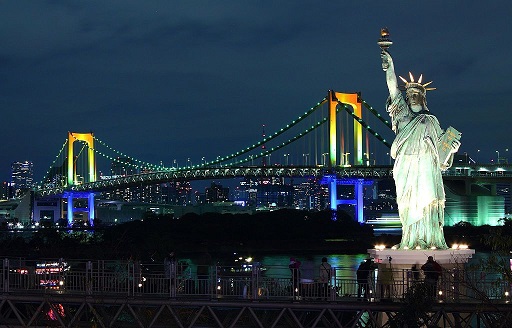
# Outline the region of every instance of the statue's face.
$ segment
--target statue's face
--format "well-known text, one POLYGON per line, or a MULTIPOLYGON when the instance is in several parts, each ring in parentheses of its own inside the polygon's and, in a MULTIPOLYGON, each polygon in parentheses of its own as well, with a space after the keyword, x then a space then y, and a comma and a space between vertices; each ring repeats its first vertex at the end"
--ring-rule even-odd
POLYGON ((417 112, 421 111, 425 102, 424 100, 425 100, 423 96, 418 90, 412 88, 408 90, 407 89, 406 96, 407 102, 412 111, 417 112))

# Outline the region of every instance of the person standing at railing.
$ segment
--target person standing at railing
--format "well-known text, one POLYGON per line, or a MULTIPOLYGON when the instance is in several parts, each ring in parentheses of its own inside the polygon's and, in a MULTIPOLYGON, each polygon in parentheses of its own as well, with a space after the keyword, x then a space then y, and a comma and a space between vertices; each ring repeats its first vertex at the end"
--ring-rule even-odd
POLYGON ((367 300, 369 296, 369 279, 371 270, 375 268, 375 264, 374 264, 372 259, 368 258, 361 262, 356 272, 357 281, 358 287, 358 298, 363 297, 367 300))
POLYGON ((388 259, 389 265, 385 264, 381 266, 379 273, 378 279, 380 287, 380 295, 381 301, 388 301, 391 299, 392 295, 393 275, 393 271, 391 263, 392 259, 390 256, 388 259))
POLYGON ((328 298, 329 296, 328 290, 330 282, 331 282, 331 265, 327 262, 327 258, 323 257, 321 261, 321 264, 319 270, 320 293, 320 297, 324 298, 328 298))
POLYGON ((289 268, 291 272, 291 278, 293 291, 292 292, 294 299, 299 297, 300 295, 300 270, 301 262, 295 258, 291 257, 290 259, 289 268))
POLYGON ((427 288, 428 292, 428 296, 431 298, 435 298, 437 287, 438 280, 441 275, 442 271, 442 267, 434 260, 432 256, 428 256, 427 262, 420 268, 424 271, 425 279, 425 284, 427 288))
POLYGON ((170 297, 176 297, 176 269, 177 263, 175 253, 174 251, 170 251, 164 260, 165 282, 164 287, 165 285, 165 292, 168 293, 170 297))
POLYGON ((418 283, 420 279, 420 273, 418 269, 416 264, 415 264, 411 267, 412 283, 414 284, 418 283))

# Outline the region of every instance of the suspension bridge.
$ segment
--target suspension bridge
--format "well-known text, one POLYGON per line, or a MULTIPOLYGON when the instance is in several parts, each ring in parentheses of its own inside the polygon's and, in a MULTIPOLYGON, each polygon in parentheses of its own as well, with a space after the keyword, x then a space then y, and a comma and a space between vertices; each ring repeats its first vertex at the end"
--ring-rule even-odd
MULTIPOLYGON (((238 151, 209 160, 202 158, 200 163, 193 165, 188 159, 185 166, 156 164, 132 157, 116 149, 92 133, 82 133, 70 132, 44 177, 35 187, 36 198, 59 197, 67 201, 67 221, 70 226, 73 221, 73 213, 77 211, 87 212, 89 225, 93 226, 95 194, 102 191, 125 189, 133 186, 152 185, 171 181, 224 179, 229 178, 246 178, 261 179, 274 177, 295 178, 313 178, 328 186, 330 207, 334 214, 340 204, 354 205, 356 219, 363 223, 363 188, 374 179, 392 178, 392 168, 389 153, 390 143, 384 136, 393 137, 390 123, 362 98, 360 92, 345 93, 329 90, 326 96, 312 107, 277 131, 267 136, 264 130, 260 140, 238 151), (98 176, 97 169, 102 161, 108 165, 114 163, 133 168, 124 174, 113 176, 98 176), (354 185, 354 199, 338 199, 337 185, 354 185), (75 207, 72 202, 77 199, 85 200, 88 206, 75 207)), ((465 170, 462 174, 472 174, 478 170, 471 171, 465 170)), ((466 191, 470 187, 472 182, 465 185, 466 191)), ((461 172, 456 174, 460 179, 461 172)))
POLYGON ((386 131, 390 131, 390 123, 356 93, 343 93, 329 90, 326 96, 314 106, 279 130, 268 136, 263 132, 262 139, 250 146, 228 155, 220 156, 208 161, 204 158, 199 165, 192 165, 188 160, 186 166, 167 166, 147 162, 127 155, 104 142, 92 133, 69 132, 68 136, 42 181, 37 186, 36 191, 37 197, 60 196, 67 199, 67 217, 70 225, 73 219, 73 199, 87 199, 90 224, 94 218, 94 192, 112 189, 126 188, 136 184, 150 185, 169 181, 243 177, 255 178, 270 177, 311 177, 322 178, 323 183, 329 186, 331 208, 334 212, 339 204, 346 203, 355 205, 359 214, 357 218, 362 218, 362 189, 365 179, 391 177, 391 168, 388 158, 388 165, 377 164, 378 152, 382 154, 389 150, 390 144, 385 138, 370 126, 369 122, 378 121, 386 131), (133 173, 104 179, 97 176, 97 166, 100 159, 133 167, 133 173), (338 184, 352 184, 355 188, 355 200, 337 200, 336 188, 338 184))

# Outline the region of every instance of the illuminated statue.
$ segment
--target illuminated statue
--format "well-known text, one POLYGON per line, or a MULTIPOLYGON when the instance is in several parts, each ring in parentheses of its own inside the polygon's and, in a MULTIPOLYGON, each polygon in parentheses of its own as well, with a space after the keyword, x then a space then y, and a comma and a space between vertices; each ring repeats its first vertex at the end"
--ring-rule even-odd
MULTIPOLYGON (((391 43, 388 38, 384 43, 382 38, 379 42, 382 49, 382 67, 386 74, 386 80, 390 95, 387 102, 387 110, 392 120, 392 127, 396 137, 391 148, 391 155, 395 160, 393 171, 393 176, 395 181, 399 214, 402 225, 402 239, 398 249, 447 249, 443 231, 444 219, 445 195, 441 171, 449 168, 452 164, 454 154, 460 148, 460 133, 451 127, 446 132, 442 130, 436 117, 429 112, 426 101, 426 92, 435 88, 426 88, 431 82, 422 84, 422 75, 415 83, 413 75, 409 73, 410 82, 400 77, 405 84, 405 100, 398 86, 393 61, 387 49, 391 43), (381 42, 387 46, 382 48, 381 42)), ((387 30, 383 30, 382 37, 388 36, 387 30)))

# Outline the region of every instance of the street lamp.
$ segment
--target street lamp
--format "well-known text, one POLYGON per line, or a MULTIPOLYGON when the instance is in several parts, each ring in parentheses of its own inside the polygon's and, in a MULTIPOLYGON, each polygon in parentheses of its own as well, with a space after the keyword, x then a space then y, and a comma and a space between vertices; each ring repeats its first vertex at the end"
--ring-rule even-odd
POLYGON ((350 154, 350 152, 347 152, 342 154, 342 164, 343 166, 347 166, 349 165, 349 161, 348 157, 350 154))
POLYGON ((309 153, 303 153, 303 156, 304 166, 307 166, 308 164, 308 159, 309 153))
POLYGON ((499 164, 500 156, 499 152, 500 151, 496 150, 497 156, 497 164, 499 164))
POLYGON ((326 156, 329 154, 327 153, 322 153, 323 162, 323 166, 326 166, 326 156))
POLYGON ((288 166, 289 164, 289 154, 285 154, 283 155, 285 158, 285 165, 288 166))
POLYGON ((389 160, 389 165, 392 165, 392 159, 390 153, 389 152, 387 153, 386 154, 389 160))
POLYGON ((372 154, 374 153, 369 154, 371 153, 363 153, 364 158, 363 159, 365 163, 366 166, 370 166, 370 160, 371 154, 372 154))

